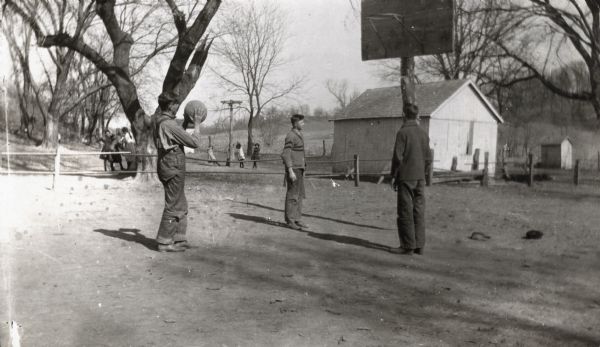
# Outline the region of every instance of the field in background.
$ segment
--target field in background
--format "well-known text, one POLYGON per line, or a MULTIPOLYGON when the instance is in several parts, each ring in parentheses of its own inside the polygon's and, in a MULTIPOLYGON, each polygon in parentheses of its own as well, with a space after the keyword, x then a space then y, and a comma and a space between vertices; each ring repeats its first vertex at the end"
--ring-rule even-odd
MULTIPOLYGON (((331 154, 331 149, 333 142, 333 123, 323 118, 310 118, 306 118, 305 127, 303 131, 307 153, 309 156, 321 155, 323 151, 323 140, 325 140, 325 145, 327 154, 331 154)), ((259 129, 254 130, 255 136, 255 141, 261 144, 261 153, 281 154, 283 147, 285 136, 290 129, 291 131, 291 126, 288 122, 281 126, 279 134, 273 142, 271 146, 267 146, 261 138, 259 129)), ((221 153, 226 153, 229 138, 228 132, 215 134, 211 136, 215 150, 221 153)), ((233 144, 240 142, 246 149, 247 141, 247 130, 235 130, 233 133, 233 144)), ((205 153, 208 146, 208 135, 202 134, 202 144, 201 153, 205 153)))

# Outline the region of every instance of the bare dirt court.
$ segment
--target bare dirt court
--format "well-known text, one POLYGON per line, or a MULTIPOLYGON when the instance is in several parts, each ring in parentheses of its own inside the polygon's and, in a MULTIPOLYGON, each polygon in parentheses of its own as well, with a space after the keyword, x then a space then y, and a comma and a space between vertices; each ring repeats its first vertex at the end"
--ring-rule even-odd
MULTIPOLYGON (((180 254, 156 253, 153 242, 162 210, 162 187, 109 178, 62 177, 57 191, 51 191, 51 177, 2 177, 2 299, 0 306, 1 322, 18 321, 23 346, 489 346, 600 346, 600 214, 596 213, 600 195, 599 187, 537 184, 533 190, 517 183, 490 187, 438 185, 428 189, 428 242, 425 256, 405 256, 388 253, 387 248, 398 244, 395 226, 395 195, 387 185, 342 183, 335 189, 327 179, 310 179, 307 184, 306 221, 312 228, 304 233, 281 227, 284 190, 280 176, 238 178, 231 183, 220 177, 188 176, 186 192, 190 206, 189 238, 198 247, 180 254), (535 241, 521 239, 528 229, 544 230, 544 238, 535 241), (467 237, 476 230, 492 236, 488 241, 474 241, 467 237)), ((8 345, 8 326, 4 323, 0 332, 0 346, 8 345)))

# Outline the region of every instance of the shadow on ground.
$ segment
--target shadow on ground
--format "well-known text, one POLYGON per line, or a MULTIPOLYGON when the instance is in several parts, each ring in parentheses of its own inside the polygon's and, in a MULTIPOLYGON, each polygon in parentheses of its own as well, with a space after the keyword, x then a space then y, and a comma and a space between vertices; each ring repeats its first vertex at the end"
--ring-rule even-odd
MULTIPOLYGON (((342 224, 366 228, 381 230, 392 230, 392 229, 375 226, 371 225, 356 223, 338 219, 316 215, 303 213, 303 216, 324 220, 330 221, 342 224)), ((257 203, 250 202, 246 202, 231 200, 233 202, 247 205, 261 208, 273 211, 284 212, 284 210, 275 208, 270 206, 264 205, 257 203)))
POLYGON ((140 233, 140 229, 124 228, 119 228, 118 230, 96 229, 94 231, 105 235, 111 237, 123 240, 128 242, 132 242, 137 243, 151 250, 156 250, 157 248, 156 240, 148 238, 140 233))
MULTIPOLYGON (((392 252, 392 248, 381 244, 375 243, 359 238, 348 236, 325 233, 320 233, 307 230, 298 230, 305 233, 309 236, 323 240, 332 241, 339 243, 359 246, 367 248, 380 250, 388 252, 392 252)), ((280 227, 289 228, 285 223, 274 221, 263 217, 236 213, 228 213, 233 218, 280 227)))

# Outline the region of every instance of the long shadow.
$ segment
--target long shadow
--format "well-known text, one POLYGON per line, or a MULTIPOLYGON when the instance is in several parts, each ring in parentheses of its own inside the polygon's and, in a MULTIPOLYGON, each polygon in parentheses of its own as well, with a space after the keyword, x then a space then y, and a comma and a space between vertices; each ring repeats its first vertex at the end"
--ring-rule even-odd
MULTIPOLYGON (((374 229, 381 230, 392 230, 392 229, 369 225, 351 222, 322 216, 310 214, 303 213, 303 216, 319 219, 326 220, 338 223, 343 224, 361 227, 374 229)), ((284 210, 275 208, 257 203, 250 202, 246 202, 231 200, 234 202, 242 204, 254 206, 273 211, 284 212, 284 210)))
POLYGON ((103 234, 107 236, 119 239, 130 242, 134 242, 142 245, 151 250, 156 251, 157 247, 156 240, 148 238, 140 233, 140 229, 124 228, 119 228, 118 230, 96 229, 95 228, 94 232, 98 232, 103 234))
MULTIPOLYGON (((324 240, 333 241, 338 243, 354 245, 388 252, 392 251, 391 247, 355 237, 325 233, 321 233, 307 230, 300 230, 300 232, 306 232, 308 236, 324 240)), ((258 216, 248 215, 236 213, 228 213, 231 217, 242 220, 250 221, 258 223, 281 227, 288 228, 285 223, 275 221, 258 216)))
MULTIPOLYGON (((123 180, 127 178, 131 178, 136 176, 136 172, 134 171, 122 171, 118 170, 116 171, 112 171, 116 173, 109 175, 104 174, 100 170, 98 174, 78 174, 77 176, 93 178, 101 179, 122 180, 123 180)), ((106 171, 109 172, 111 171, 106 171)))

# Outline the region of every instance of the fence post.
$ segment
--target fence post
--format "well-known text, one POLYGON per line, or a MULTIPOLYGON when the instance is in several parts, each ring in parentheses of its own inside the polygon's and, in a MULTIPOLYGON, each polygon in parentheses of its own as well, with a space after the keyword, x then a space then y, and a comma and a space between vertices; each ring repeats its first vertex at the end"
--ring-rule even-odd
POLYGON ((325 157, 326 155, 326 146, 324 138, 322 141, 323 145, 322 150, 322 156, 325 157))
POLYGON ((457 171, 458 160, 457 156, 455 156, 452 158, 451 171, 457 171))
POLYGON ((355 182, 355 186, 358 187, 359 185, 359 156, 360 155, 356 154, 354 156, 354 164, 355 182))
POLYGON ((533 153, 530 152, 528 155, 528 169, 529 173, 528 178, 528 186, 532 187, 533 183, 534 174, 533 169, 534 165, 533 161, 534 157, 533 158, 533 153))
POLYGON ((57 187, 59 175, 60 175, 60 160, 61 162, 60 150, 61 146, 59 144, 57 147, 54 163, 54 171, 52 188, 53 190, 57 187))
POLYGON ((212 144, 212 138, 210 134, 208 137, 208 142, 209 142, 208 144, 209 148, 212 144))
POLYGON ((579 185, 580 175, 580 160, 576 160, 575 164, 574 173, 574 183, 575 185, 579 185))
POLYGON ((431 186, 433 178, 433 166, 435 156, 434 149, 430 149, 430 157, 431 161, 429 167, 426 169, 428 169, 426 177, 426 186, 431 186))
POLYGON ((489 184, 489 169, 488 164, 489 166, 489 152, 484 152, 484 163, 483 174, 481 184, 483 186, 488 186, 489 184))
POLYGON ((479 164, 479 156, 480 152, 479 148, 477 148, 474 153, 473 158, 472 170, 478 170, 479 164))

